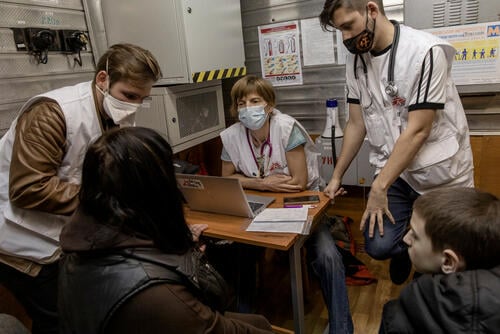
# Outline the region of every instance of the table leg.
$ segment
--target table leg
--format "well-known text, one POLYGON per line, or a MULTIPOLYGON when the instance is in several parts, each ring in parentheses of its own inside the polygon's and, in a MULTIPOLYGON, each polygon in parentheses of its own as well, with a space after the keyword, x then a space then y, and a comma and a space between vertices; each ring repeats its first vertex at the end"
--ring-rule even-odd
POLYGON ((293 311, 294 326, 296 334, 301 334, 305 333, 304 308, 303 286, 302 277, 302 272, 301 249, 306 238, 300 238, 292 247, 289 252, 290 273, 291 281, 291 291, 293 311))

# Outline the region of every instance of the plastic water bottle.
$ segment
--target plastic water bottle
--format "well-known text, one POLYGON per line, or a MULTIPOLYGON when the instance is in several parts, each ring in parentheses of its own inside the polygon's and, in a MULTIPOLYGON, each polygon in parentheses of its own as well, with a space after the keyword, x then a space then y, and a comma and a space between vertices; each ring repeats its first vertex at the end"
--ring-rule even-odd
POLYGON ((324 130, 321 136, 325 138, 332 138, 333 137, 338 138, 343 136, 343 132, 339 122, 338 101, 335 99, 326 99, 326 122, 324 130))

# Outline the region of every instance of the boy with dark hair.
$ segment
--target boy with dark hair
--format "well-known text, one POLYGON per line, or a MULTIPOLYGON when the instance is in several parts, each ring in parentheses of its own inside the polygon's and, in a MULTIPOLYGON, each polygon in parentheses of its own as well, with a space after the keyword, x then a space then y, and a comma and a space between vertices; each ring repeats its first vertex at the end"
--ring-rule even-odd
POLYGON ((500 238, 500 200, 493 195, 473 188, 439 189, 425 194, 415 201, 410 230, 403 239, 408 246, 409 255, 416 270, 425 274, 409 284, 402 292, 398 299, 388 302, 384 307, 380 333, 495 333, 500 327, 500 238))

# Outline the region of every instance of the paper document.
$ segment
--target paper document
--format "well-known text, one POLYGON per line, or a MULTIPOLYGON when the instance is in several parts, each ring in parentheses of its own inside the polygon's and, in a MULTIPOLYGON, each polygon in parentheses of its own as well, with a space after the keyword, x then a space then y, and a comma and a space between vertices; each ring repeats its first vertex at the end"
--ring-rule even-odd
POLYGON ((246 231, 257 232, 273 232, 290 233, 309 234, 310 229, 312 222, 313 216, 307 216, 308 210, 307 206, 302 208, 270 208, 266 209, 257 216, 247 228, 246 231))
POLYGON ((307 220, 308 208, 306 207, 302 207, 298 208, 266 208, 253 219, 253 222, 257 223, 266 222, 304 222, 307 220))

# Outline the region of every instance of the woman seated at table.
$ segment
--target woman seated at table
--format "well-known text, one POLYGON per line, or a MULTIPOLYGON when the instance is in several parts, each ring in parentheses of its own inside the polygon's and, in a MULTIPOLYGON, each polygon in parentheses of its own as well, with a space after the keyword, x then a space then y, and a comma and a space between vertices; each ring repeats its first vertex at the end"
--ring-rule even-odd
MULTIPOLYGON (((318 157, 312 140, 299 122, 292 117, 275 109, 275 93, 271 84, 265 80, 249 74, 235 83, 231 91, 232 104, 231 111, 240 121, 221 132, 223 147, 221 156, 222 164, 222 176, 239 177, 244 188, 277 192, 298 192, 306 189, 317 190, 319 177, 318 157)), ((318 225, 306 246, 311 265, 320 282, 324 299, 329 313, 329 333, 353 333, 353 328, 345 281, 345 271, 341 256, 330 233, 328 223, 318 225)))
POLYGON ((298 192, 306 189, 317 190, 319 178, 318 155, 313 142, 307 132, 298 121, 274 108, 275 104, 275 93, 271 84, 267 81, 251 74, 237 81, 233 87, 231 93, 232 102, 231 109, 232 116, 238 116, 240 121, 226 129, 220 134, 223 145, 221 157, 222 161, 222 176, 234 176, 239 178, 244 188, 277 192, 298 192))
POLYGON ((200 233, 191 232, 184 218, 182 201, 175 178, 172 149, 165 139, 153 130, 139 127, 126 127, 108 132, 95 141, 89 148, 84 159, 79 208, 61 234, 60 238, 63 255, 59 280, 59 298, 61 333, 87 334, 106 333, 272 333, 270 325, 264 317, 257 315, 224 313, 226 287, 221 277, 205 261, 194 240, 200 233))

